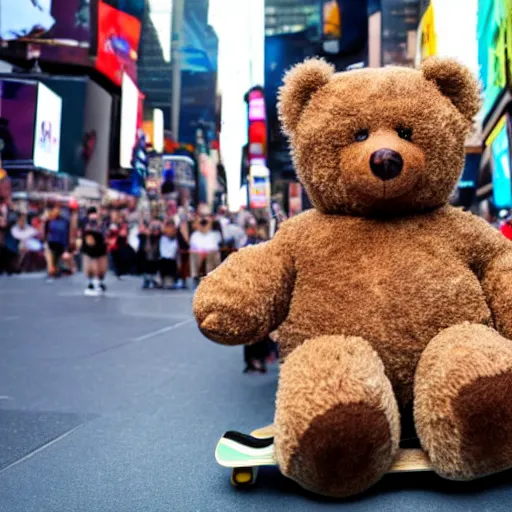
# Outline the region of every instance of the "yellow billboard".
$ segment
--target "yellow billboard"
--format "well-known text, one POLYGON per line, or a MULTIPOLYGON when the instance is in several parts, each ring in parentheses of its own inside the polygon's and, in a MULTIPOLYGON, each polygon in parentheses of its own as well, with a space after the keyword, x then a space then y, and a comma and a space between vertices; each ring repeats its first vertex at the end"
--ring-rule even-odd
POLYGON ((420 61, 437 54, 437 38, 435 29, 434 14, 434 10, 431 2, 423 15, 423 16, 420 22, 419 29, 419 53, 420 61))

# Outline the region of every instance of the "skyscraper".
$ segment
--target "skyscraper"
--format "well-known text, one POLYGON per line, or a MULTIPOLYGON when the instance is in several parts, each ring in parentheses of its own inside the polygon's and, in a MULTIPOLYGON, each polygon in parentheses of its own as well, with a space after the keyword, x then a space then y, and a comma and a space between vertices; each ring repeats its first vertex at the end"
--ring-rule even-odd
POLYGON ((307 0, 303 2, 295 0, 266 0, 265 7, 265 36, 271 36, 281 34, 301 32, 309 29, 311 38, 320 38, 321 16, 321 2, 318 0, 307 0))
POLYGON ((141 35, 139 54, 138 73, 139 87, 145 95, 145 117, 151 120, 153 108, 163 109, 164 114, 164 128, 170 129, 171 90, 172 86, 171 79, 172 1, 166 0, 146 0, 141 35))
POLYGON ((382 0, 382 65, 389 65, 396 64, 400 65, 413 66, 415 58, 417 37, 417 30, 420 19, 420 6, 421 0, 382 0))

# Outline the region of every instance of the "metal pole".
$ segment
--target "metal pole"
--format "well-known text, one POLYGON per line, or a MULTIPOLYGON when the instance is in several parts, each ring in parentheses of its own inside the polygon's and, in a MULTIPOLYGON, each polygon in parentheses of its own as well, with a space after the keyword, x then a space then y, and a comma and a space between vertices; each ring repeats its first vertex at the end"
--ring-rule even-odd
POLYGON ((179 142, 180 98, 181 100, 181 55, 184 8, 184 0, 174 0, 173 4, 172 27, 172 40, 171 51, 172 59, 171 63, 172 69, 172 76, 171 123, 172 135, 177 142, 179 142))

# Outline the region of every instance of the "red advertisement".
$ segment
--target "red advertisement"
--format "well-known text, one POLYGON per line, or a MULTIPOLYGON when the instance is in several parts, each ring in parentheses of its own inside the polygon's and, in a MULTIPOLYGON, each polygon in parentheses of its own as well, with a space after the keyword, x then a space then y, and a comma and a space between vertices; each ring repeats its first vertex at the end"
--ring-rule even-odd
POLYGON ((267 145, 267 133, 265 105, 263 91, 261 88, 255 88, 249 92, 248 99, 248 115, 249 127, 248 131, 249 147, 249 159, 251 164, 259 163, 264 165, 266 161, 267 145))
POLYGON ((99 0, 98 5, 98 48, 96 64, 96 68, 118 85, 121 85, 123 72, 127 74, 137 84, 137 68, 138 50, 141 28, 141 23, 137 18, 122 12, 99 0))

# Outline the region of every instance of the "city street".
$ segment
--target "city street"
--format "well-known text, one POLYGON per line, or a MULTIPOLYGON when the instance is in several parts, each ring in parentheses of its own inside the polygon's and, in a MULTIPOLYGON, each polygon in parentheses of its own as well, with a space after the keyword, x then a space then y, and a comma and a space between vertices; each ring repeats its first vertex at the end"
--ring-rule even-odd
POLYGON ((230 485, 229 471, 216 465, 213 452, 218 438, 226 429, 248 430, 271 423, 278 368, 272 367, 267 375, 243 375, 242 348, 224 348, 207 341, 197 329, 191 313, 192 293, 186 292, 141 291, 139 279, 109 280, 109 297, 101 298, 84 297, 81 275, 46 284, 40 274, 0 279, 0 512, 121 512, 317 510, 321 509, 397 511, 509 511, 512 498, 512 473, 467 484, 445 482, 430 474, 389 475, 368 494, 341 504, 311 496, 283 478, 275 468, 262 468, 257 485, 248 491, 238 491, 230 485))

